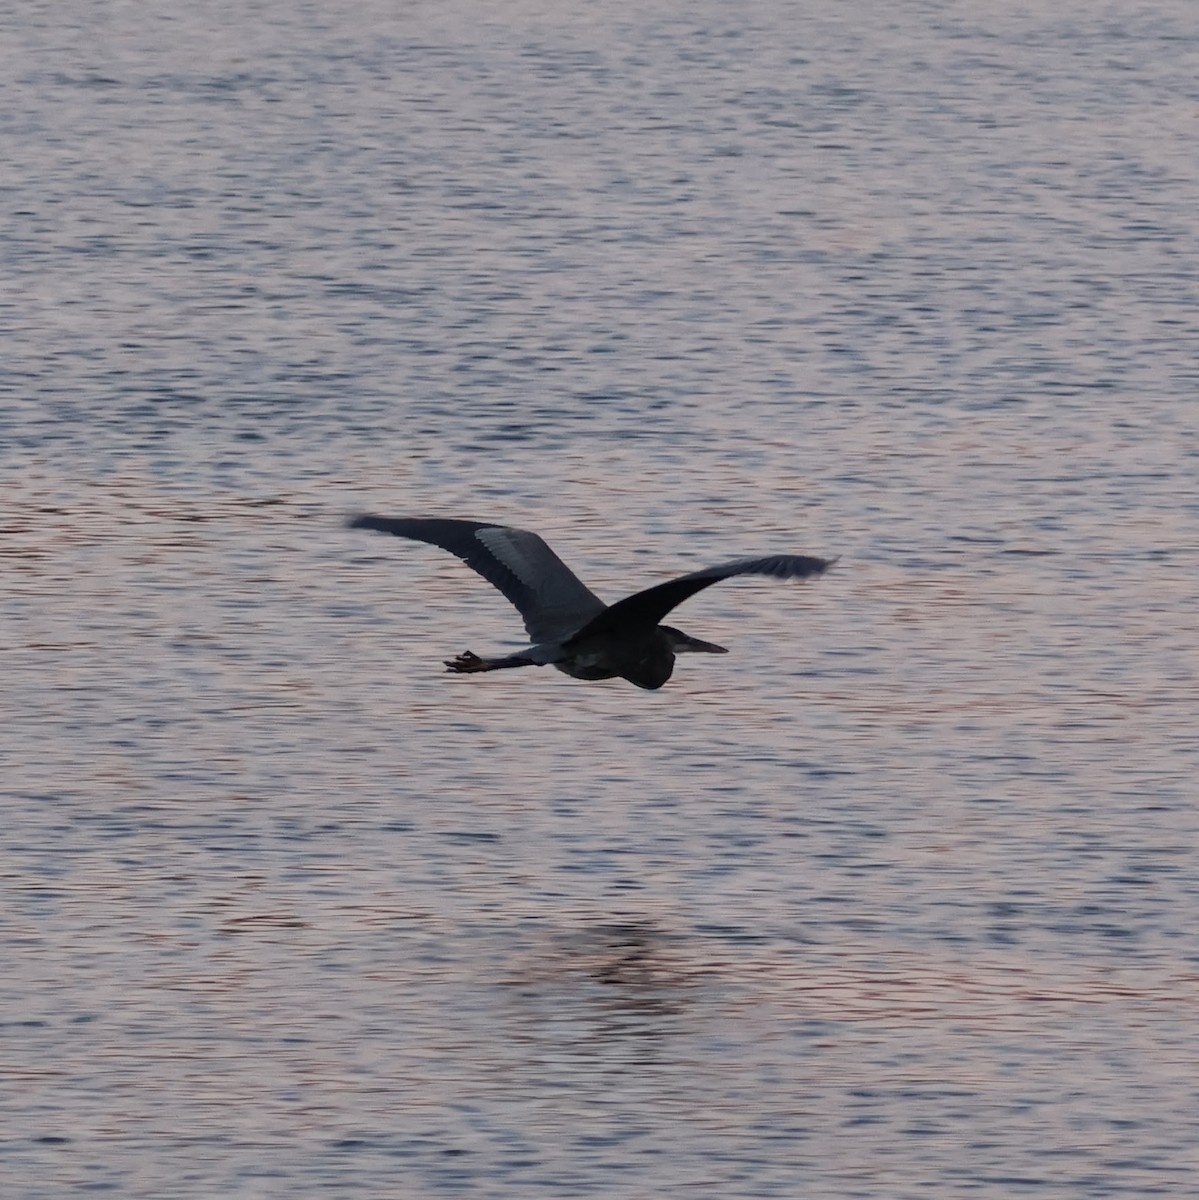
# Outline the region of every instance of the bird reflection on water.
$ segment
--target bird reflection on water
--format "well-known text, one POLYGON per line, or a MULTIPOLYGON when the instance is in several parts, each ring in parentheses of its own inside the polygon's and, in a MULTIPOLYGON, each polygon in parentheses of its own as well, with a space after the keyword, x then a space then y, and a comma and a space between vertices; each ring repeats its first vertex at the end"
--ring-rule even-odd
POLYGON ((677 938, 651 919, 635 919, 585 927, 531 950, 518 974, 508 977, 507 984, 536 1008, 549 1003, 544 1019, 582 1020, 594 1033, 603 1028, 614 1034, 648 1036, 664 1032, 660 1021, 678 1016, 686 1009, 688 997, 699 982, 699 973, 680 955, 677 938))
POLYGON ((452 673, 476 673, 533 665, 552 665, 567 675, 584 680, 622 678, 646 690, 661 688, 671 676, 679 653, 727 653, 726 649, 660 623, 668 613, 695 593, 723 580, 750 574, 783 579, 806 579, 823 573, 836 561, 801 555, 780 555, 738 560, 696 571, 636 593, 608 606, 586 587, 538 535, 528 531, 476 521, 441 519, 398 519, 363 514, 348 522, 351 528, 373 530, 435 545, 456 555, 496 587, 520 612, 533 645, 517 654, 485 659, 467 650, 445 664, 452 673))

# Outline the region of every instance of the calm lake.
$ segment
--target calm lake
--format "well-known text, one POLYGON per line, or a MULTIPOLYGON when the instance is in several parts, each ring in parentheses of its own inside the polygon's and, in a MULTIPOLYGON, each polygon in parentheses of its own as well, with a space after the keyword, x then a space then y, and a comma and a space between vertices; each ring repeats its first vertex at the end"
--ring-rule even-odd
POLYGON ((468 1, 95 4, 27 4, 0 16, 0 488, 0 1192, 8 1200, 483 1196, 497 1200, 892 1200, 1184 1196, 1199 1177, 1199 163, 1199 14, 1190 0, 1036 5, 934 0, 551 5, 468 1), (841 558, 809 584, 737 579, 694 597, 670 621, 731 653, 685 657, 660 693, 533 669, 455 678, 440 664, 460 652, 511 653, 524 643, 519 617, 486 582, 436 548, 344 528, 357 512, 480 518, 537 530, 605 601, 704 565, 775 552, 841 558))

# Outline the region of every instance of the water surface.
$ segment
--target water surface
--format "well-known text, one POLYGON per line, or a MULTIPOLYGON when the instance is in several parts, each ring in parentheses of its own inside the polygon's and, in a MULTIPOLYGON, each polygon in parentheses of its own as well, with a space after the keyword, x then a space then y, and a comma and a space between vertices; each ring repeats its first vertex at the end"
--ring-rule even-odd
POLYGON ((1004 7, 976 4, 668 6, 290 5, 23 8, 3 23, 3 123, 0 601, 2 1192, 23 1200, 90 1190, 130 1197, 311 1196, 1121 1197, 1184 1193, 1199 1170, 1199 863, 1196 858, 1198 173, 1193 145, 1199 34, 1189 5, 1004 7), (605 599, 712 561, 783 550, 842 556, 833 573, 804 587, 745 580, 704 592, 673 619, 733 653, 685 659, 659 694, 532 670, 447 679, 442 658, 519 646, 520 621, 488 586, 437 550, 344 529, 355 511, 483 517, 535 527, 605 599))

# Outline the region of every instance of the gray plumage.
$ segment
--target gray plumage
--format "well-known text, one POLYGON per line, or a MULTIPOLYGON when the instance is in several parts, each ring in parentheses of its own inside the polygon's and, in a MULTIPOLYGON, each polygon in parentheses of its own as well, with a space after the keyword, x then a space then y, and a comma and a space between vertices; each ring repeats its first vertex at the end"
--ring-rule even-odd
POLYGON ((699 591, 723 580, 743 575, 760 575, 780 579, 804 579, 823 573, 835 561, 793 554, 742 559, 696 571, 654 586, 607 606, 587 588, 538 535, 524 530, 476 521, 444 519, 397 519, 362 514, 348 522, 351 528, 372 530, 427 543, 451 552, 495 586, 519 611, 533 645, 518 654, 486 660, 468 651, 445 664, 452 673, 472 673, 529 665, 552 665, 572 677, 589 680, 621 677, 645 689, 658 689, 670 678, 678 652, 726 653, 725 648, 694 638, 660 622, 668 612, 699 591))

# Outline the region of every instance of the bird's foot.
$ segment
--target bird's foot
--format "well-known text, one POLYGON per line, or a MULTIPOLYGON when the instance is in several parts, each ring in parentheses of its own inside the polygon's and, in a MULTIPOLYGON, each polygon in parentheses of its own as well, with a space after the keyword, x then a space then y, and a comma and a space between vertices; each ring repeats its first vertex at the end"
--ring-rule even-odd
POLYGON ((449 673, 473 673, 490 669, 481 657, 468 650, 451 660, 446 660, 444 665, 449 673))

